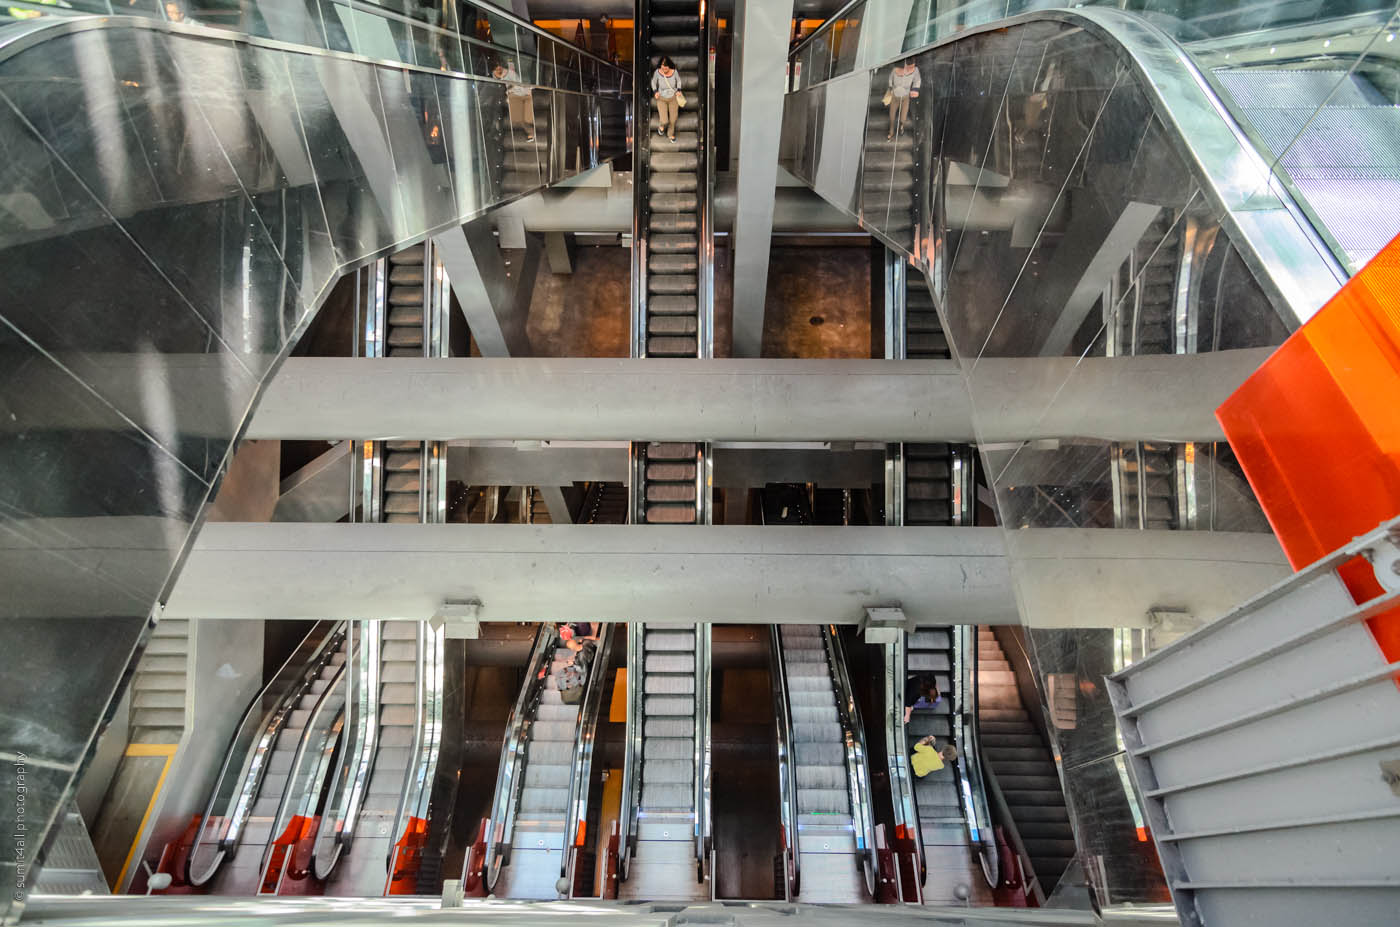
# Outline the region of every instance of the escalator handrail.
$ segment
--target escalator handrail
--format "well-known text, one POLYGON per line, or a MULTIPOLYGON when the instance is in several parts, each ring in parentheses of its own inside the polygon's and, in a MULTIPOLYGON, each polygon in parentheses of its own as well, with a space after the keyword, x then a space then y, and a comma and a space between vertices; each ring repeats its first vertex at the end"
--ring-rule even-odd
POLYGON ((539 674, 550 662, 557 638, 554 625, 545 622, 539 628, 526 671, 526 675, 508 720, 491 807, 492 834, 488 840, 483 865, 487 890, 493 888, 500 869, 502 848, 509 843, 521 787, 523 783, 531 724, 545 683, 539 674))
POLYGON ((327 741, 339 737, 338 722, 343 725, 344 703, 329 716, 329 723, 322 729, 321 724, 326 707, 344 681, 347 666, 343 663, 330 679, 310 710, 308 721, 289 766, 287 784, 273 818, 273 826, 266 845, 260 871, 265 873, 274 851, 274 841, 294 818, 314 813, 314 807, 321 791, 317 783, 324 783, 325 766, 329 764, 330 757, 326 753, 327 741), (300 792, 294 790, 298 777, 297 772, 308 759, 308 754, 321 757, 316 763, 320 771, 309 776, 300 792))
POLYGON ((838 720, 843 730, 854 830, 867 888, 871 898, 876 898, 876 877, 878 866, 873 805, 873 790, 868 763, 868 748, 853 685, 850 680, 843 646, 835 626, 825 625, 823 631, 830 677, 834 688, 838 720))
POLYGON ((801 864, 797 822, 798 812, 795 754, 795 746, 791 726, 791 703, 787 685, 786 666, 778 625, 770 625, 770 675, 775 717, 776 743, 778 753, 780 818, 786 851, 790 854, 792 864, 790 877, 785 866, 785 878, 789 878, 786 900, 794 900, 799 896, 801 864))
MULTIPOLYGON (((1245 126, 1251 124, 1232 101, 1226 100, 1184 47, 1151 22, 1133 13, 1107 7, 1078 7, 1029 11, 967 27, 921 46, 903 51, 883 62, 856 61, 857 69, 874 73, 902 60, 982 34, 1036 22, 1060 22, 1089 33, 1123 52, 1137 74, 1141 89, 1191 165, 1193 175, 1220 216, 1220 222, 1243 261, 1258 280, 1290 331, 1309 318, 1350 276, 1309 213, 1271 171, 1269 158, 1259 151, 1245 126), (1261 189, 1279 205, 1267 209, 1261 189), (1286 213, 1288 219, 1269 217, 1268 212, 1286 213), (1239 221, 1242 214, 1249 217, 1248 224, 1239 221)), ((801 49, 825 29, 821 28, 788 55, 790 69, 801 49)), ((909 252, 872 227, 871 231, 902 255, 909 252)))
POLYGON ((231 739, 218 777, 209 799, 186 864, 186 880, 194 886, 204 885, 213 877, 226 857, 235 853, 245 823, 259 792, 267 770, 266 763, 287 717, 338 650, 345 638, 345 622, 324 621, 318 623, 257 696, 251 701, 231 739), (205 833, 217 820, 221 829, 214 857, 207 869, 195 870, 195 859, 205 833), (228 803, 223 809, 216 809, 225 779, 232 773, 235 760, 239 763, 236 775, 241 784, 229 794, 228 803), (284 690, 274 706, 258 714, 257 709, 279 688, 284 690), (299 661, 298 657, 309 645, 311 652, 299 661), (247 740, 248 746, 240 751, 239 743, 247 740))
MULTIPOLYGON (((709 144, 714 138, 713 76, 709 52, 714 46, 713 37, 716 31, 717 3, 702 4, 704 14, 700 18, 699 71, 697 93, 700 118, 698 127, 701 133, 698 146, 697 195, 697 257, 697 347, 700 358, 714 357, 714 263, 713 192, 715 173, 715 146, 709 144)), ((702 482, 698 495, 707 511, 710 507, 705 492, 706 486, 702 482)))
POLYGON ((986 788, 994 821, 1001 827, 1009 845, 1018 858, 1032 898, 1036 901, 1036 906, 1044 906, 1046 894, 1040 880, 1003 792, 994 768, 989 762, 983 765, 986 788))
MULTIPOLYGON (((417 692, 414 745, 390 834, 391 842, 386 851, 387 879, 393 880, 397 853, 412 818, 425 819, 441 744, 444 631, 442 627, 434 628, 427 622, 420 622, 417 638, 418 648, 416 683, 417 692)), ((390 885, 386 882, 386 895, 390 885)))
POLYGON ((628 706, 626 743, 619 820, 622 824, 620 856, 618 867, 618 881, 626 881, 630 872, 630 860, 636 849, 639 822, 644 726, 643 701, 643 678, 645 673, 643 645, 645 627, 643 623, 635 622, 628 625, 627 702, 628 706))
POLYGON ((313 870, 317 879, 328 878, 353 840, 355 825, 379 745, 380 622, 360 620, 352 623, 350 629, 347 668, 347 690, 343 736, 348 737, 313 850, 313 870))
POLYGON ((921 886, 926 879, 926 864, 917 804, 909 763, 910 752, 904 718, 905 690, 907 683, 907 635, 901 631, 885 649, 886 738, 888 771, 896 826, 901 827, 913 842, 918 878, 921 886))
POLYGON ((604 624, 596 656, 588 671, 589 675, 581 704, 571 767, 572 772, 567 803, 563 845, 565 850, 561 857, 560 876, 567 876, 571 861, 568 848, 578 845, 580 823, 587 820, 592 763, 596 745, 596 730, 602 710, 602 699, 607 686, 615 628, 612 623, 604 624))
POLYGON ((998 884, 999 859, 994 835, 992 831, 983 773, 978 719, 977 662, 977 625, 955 625, 955 653, 959 669, 953 677, 954 688, 952 721, 955 744, 958 750, 958 760, 953 764, 959 785, 959 794, 970 841, 977 847, 982 870, 989 886, 994 887, 998 884))
POLYGON ((694 744, 694 794, 693 798, 695 818, 694 826, 696 859, 702 867, 709 856, 708 849, 711 839, 710 816, 710 786, 711 750, 709 712, 709 693, 711 668, 710 649, 710 624, 701 622, 695 627, 694 744))

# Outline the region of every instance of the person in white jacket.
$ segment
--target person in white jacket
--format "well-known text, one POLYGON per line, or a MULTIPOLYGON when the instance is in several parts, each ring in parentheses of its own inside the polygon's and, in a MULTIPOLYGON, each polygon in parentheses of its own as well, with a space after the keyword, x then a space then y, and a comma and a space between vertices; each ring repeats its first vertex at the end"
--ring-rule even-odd
POLYGON ((659 135, 667 135, 670 141, 675 142, 675 131, 679 108, 677 94, 680 90, 681 80, 673 61, 669 56, 663 56, 651 80, 651 85, 658 108, 660 119, 659 135))
POLYGON ((902 133, 908 126, 910 100, 918 97, 921 84, 921 76, 918 68, 911 59, 905 59, 893 68, 890 73, 887 95, 889 115, 889 129, 886 140, 892 140, 898 132, 902 133))
POLYGON ((508 61, 504 64, 497 62, 491 74, 498 80, 504 81, 508 84, 506 92, 510 124, 512 128, 519 126, 524 129, 527 141, 535 141, 535 125, 534 121, 533 88, 522 82, 512 63, 508 61))

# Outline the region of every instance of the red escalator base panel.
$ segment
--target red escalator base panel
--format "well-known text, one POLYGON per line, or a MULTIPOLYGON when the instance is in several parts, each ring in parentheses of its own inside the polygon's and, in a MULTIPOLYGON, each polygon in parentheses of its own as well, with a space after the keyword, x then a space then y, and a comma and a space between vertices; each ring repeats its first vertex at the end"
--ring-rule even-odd
POLYGON ((428 835, 428 823, 426 819, 414 816, 410 819, 403 835, 397 845, 397 851, 394 857, 394 870, 390 879, 389 895, 412 895, 417 893, 417 883, 422 854, 428 835))
MULTIPOLYGON (((1357 274, 1221 405, 1216 415, 1293 568, 1300 569, 1400 513, 1400 241, 1397 237, 1357 274)), ((1368 563, 1356 559, 1338 571, 1358 604, 1379 596, 1382 591, 1368 563)), ((1373 618, 1368 625, 1388 662, 1400 661, 1400 609, 1373 618)))

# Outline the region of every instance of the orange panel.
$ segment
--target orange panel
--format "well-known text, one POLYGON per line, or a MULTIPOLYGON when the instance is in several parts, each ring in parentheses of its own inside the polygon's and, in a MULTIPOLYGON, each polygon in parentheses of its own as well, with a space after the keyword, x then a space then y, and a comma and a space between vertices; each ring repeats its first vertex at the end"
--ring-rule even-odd
MULTIPOLYGON (((1397 237, 1287 341, 1217 411, 1217 416, 1293 567, 1299 569, 1400 513, 1400 241, 1397 237)), ((1388 661, 1400 660, 1400 610, 1393 610, 1370 621, 1371 629, 1388 661)), ((1340 574, 1359 603, 1382 593, 1368 564, 1358 560, 1343 566, 1340 574)))

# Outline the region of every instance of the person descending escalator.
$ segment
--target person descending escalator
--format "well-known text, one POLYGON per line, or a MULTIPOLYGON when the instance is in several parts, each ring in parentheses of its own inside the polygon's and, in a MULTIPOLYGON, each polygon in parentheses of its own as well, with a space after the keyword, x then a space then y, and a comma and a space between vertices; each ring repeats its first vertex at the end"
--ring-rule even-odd
POLYGON ((921 84, 921 77, 919 69, 912 59, 904 59, 890 71, 888 88, 882 102, 888 107, 889 117, 889 128, 886 138, 891 141, 897 133, 903 134, 909 125, 911 100, 918 97, 921 84))
POLYGON ((663 56, 652 76, 651 85, 658 108, 660 120, 658 135, 666 135, 671 142, 675 142, 676 125, 680 109, 684 107, 686 101, 681 89, 681 79, 676 70, 674 61, 668 56, 663 56))
POLYGON ((905 690, 904 723, 908 724, 915 709, 931 709, 938 705, 941 700, 941 695, 935 676, 929 672, 907 675, 905 690))
POLYGON ((947 764, 956 761, 958 757, 957 748, 950 743, 938 749, 934 735, 927 735, 915 744, 910 759, 912 771, 917 778, 922 778, 933 772, 943 769, 947 764))
POLYGON ((579 704, 582 700, 588 678, 589 670, 597 651, 598 631, 599 625, 595 623, 564 623, 559 626, 558 632, 561 643, 572 652, 570 658, 556 671, 555 682, 562 702, 567 705, 579 704))
POLYGON ((535 136, 533 90, 531 86, 523 83, 512 62, 508 61, 503 63, 498 61, 492 71, 493 77, 507 83, 506 93, 510 126, 513 130, 518 127, 524 131, 527 142, 534 142, 535 136))

